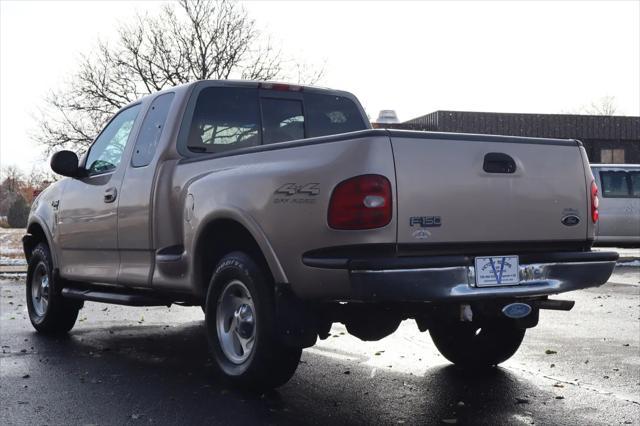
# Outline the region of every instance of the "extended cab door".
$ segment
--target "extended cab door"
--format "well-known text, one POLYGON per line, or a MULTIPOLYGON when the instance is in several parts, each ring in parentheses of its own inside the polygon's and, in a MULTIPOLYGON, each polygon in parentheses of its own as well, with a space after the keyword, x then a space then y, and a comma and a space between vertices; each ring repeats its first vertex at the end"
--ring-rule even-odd
MULTIPOLYGON (((121 261, 117 279, 121 285, 142 287, 150 285, 150 280, 155 258, 155 247, 153 239, 153 220, 154 216, 155 182, 164 173, 159 162, 161 138, 167 136, 165 130, 167 119, 175 94, 169 91, 154 98, 141 119, 140 130, 132 150, 131 159, 126 165, 124 179, 119 198, 117 227, 118 245, 121 261)), ((161 230, 166 231, 166 223, 161 230)))
POLYGON ((120 261, 118 250, 117 225, 117 213, 118 199, 125 168, 121 161, 140 108, 139 103, 117 113, 96 139, 85 156, 84 166, 87 176, 69 180, 65 187, 63 195, 58 204, 58 242, 60 250, 60 273, 65 278, 83 281, 110 283, 116 283, 120 261))

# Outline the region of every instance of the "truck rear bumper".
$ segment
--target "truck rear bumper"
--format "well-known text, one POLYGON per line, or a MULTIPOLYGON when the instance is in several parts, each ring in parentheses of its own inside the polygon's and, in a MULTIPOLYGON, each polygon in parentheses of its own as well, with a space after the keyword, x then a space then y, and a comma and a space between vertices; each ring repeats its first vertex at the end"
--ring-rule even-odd
MULTIPOLYGON (((351 260, 346 262, 336 262, 336 259, 327 259, 331 268, 337 268, 338 264, 346 266, 349 271, 351 288, 349 300, 356 301, 387 302, 440 302, 473 301, 486 299, 543 296, 603 285, 610 278, 619 255, 614 252, 579 252, 573 253, 561 252, 537 256, 539 261, 524 263, 519 266, 520 283, 516 285, 487 287, 477 287, 475 283, 475 271, 473 266, 473 258, 462 256, 448 256, 424 258, 421 262, 419 258, 370 259, 351 260)), ((322 262, 316 259, 306 263, 318 267, 322 262)), ((527 260, 527 256, 522 256, 522 260, 527 260)))

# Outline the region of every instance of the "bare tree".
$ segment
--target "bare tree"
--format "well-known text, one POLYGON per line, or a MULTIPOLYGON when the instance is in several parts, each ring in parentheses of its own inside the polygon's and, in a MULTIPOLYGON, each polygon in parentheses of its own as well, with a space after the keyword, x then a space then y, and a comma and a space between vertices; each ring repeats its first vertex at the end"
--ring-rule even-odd
POLYGON ((595 101, 591 102, 589 106, 584 108, 584 113, 592 115, 603 115, 608 116, 615 115, 618 111, 617 104, 614 96, 605 96, 595 101))
POLYGON ((233 78, 257 80, 287 79, 307 83, 314 83, 322 76, 322 69, 288 59, 258 29, 255 22, 241 5, 230 0, 181 0, 176 4, 165 5, 156 16, 140 15, 133 21, 119 26, 117 42, 110 44, 100 40, 94 52, 82 57, 79 70, 62 90, 52 92, 47 98, 39 122, 39 131, 33 137, 46 148, 47 153, 59 149, 82 149, 89 145, 104 124, 118 109, 144 95, 170 87, 201 79, 226 79, 233 78))
POLYGON ((35 166, 28 175, 23 174, 16 166, 9 166, 4 168, 0 169, 0 216, 6 216, 10 208, 18 198, 22 198, 26 203, 30 205, 36 195, 46 188, 53 180, 54 176, 47 171, 43 171, 35 166))
POLYGON ((2 178, 2 186, 9 191, 16 192, 20 189, 24 181, 24 176, 22 172, 15 166, 8 166, 1 171, 0 175, 2 178))
POLYGON ((620 115, 621 113, 618 109, 616 100, 614 96, 604 96, 592 102, 588 105, 584 105, 578 108, 566 111, 566 113, 571 114, 604 115, 602 116, 620 115))
POLYGON ((0 170, 0 216, 6 216, 10 208, 19 196, 21 191, 24 187, 24 176, 16 166, 9 166, 0 170))

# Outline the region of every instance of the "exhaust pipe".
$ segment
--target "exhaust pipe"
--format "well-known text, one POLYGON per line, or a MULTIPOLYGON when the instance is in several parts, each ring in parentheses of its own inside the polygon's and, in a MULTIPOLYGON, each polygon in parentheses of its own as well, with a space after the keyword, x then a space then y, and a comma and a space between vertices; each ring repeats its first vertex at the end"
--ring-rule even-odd
POLYGON ((530 303, 535 307, 539 309, 558 310, 564 311, 568 311, 572 309, 575 305, 575 301, 569 300, 556 300, 547 299, 543 300, 537 300, 530 303))

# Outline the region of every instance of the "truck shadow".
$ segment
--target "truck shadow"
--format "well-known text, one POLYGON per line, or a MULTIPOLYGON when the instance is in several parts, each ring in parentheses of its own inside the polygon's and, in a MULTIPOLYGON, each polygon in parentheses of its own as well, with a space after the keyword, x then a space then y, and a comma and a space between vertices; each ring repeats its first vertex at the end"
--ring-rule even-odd
MULTIPOLYGON (((320 355, 315 351, 305 351, 297 373, 289 383, 277 390, 262 394, 233 390, 214 374, 208 354, 203 323, 194 322, 177 326, 145 325, 130 327, 76 329, 67 339, 52 339, 37 335, 33 340, 36 352, 56 355, 46 362, 59 364, 66 360, 73 365, 57 366, 68 374, 55 374, 55 388, 60 391, 76 393, 84 389, 90 395, 96 393, 98 399, 87 404, 97 404, 99 399, 109 396, 108 415, 116 413, 120 416, 101 423, 120 424, 132 422, 129 412, 156 424, 204 424, 221 423, 244 424, 267 423, 290 424, 372 424, 389 423, 428 424, 455 421, 459 424, 498 424, 519 423, 535 417, 537 422, 548 415, 541 412, 534 413, 526 398, 554 397, 542 395, 540 389, 505 369, 496 368, 485 374, 464 373, 449 365, 433 366, 422 376, 398 373, 391 370, 381 371, 372 379, 370 366, 365 366, 359 358, 348 360, 320 355)), ((85 420, 79 412, 77 422, 85 420)))

